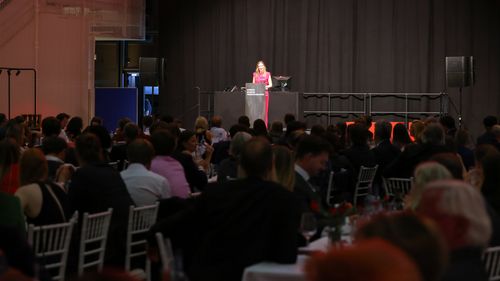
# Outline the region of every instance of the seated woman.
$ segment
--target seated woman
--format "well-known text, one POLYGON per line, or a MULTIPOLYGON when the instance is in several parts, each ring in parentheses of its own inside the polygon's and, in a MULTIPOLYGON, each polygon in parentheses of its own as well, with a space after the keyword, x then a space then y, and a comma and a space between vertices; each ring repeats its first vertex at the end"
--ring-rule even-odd
POLYGON ((19 187, 19 158, 20 152, 19 148, 13 140, 8 138, 0 141, 0 192, 4 192, 10 194, 14 194, 19 187))
POLYGON ((201 191, 204 189, 207 184, 207 174, 209 170, 211 157, 213 152, 212 146, 208 143, 198 144, 197 136, 194 132, 186 130, 179 135, 177 149, 173 156, 176 160, 180 162, 184 169, 186 177, 192 192, 201 191), (205 149, 205 158, 196 156, 196 152, 199 146, 203 145, 205 149))
POLYGON ((20 180, 21 186, 15 194, 20 200, 22 208, 27 218, 28 224, 43 225, 59 223, 68 221, 69 217, 69 205, 67 195, 61 186, 47 180, 48 171, 47 162, 45 157, 41 150, 37 149, 28 149, 23 154, 20 160, 20 180))

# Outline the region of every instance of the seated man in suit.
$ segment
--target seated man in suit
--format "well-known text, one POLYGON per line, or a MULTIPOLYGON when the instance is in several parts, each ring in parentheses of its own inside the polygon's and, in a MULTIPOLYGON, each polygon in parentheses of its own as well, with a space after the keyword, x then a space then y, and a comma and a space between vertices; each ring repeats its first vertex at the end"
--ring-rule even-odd
POLYGON ((319 190, 309 182, 310 177, 317 175, 320 171, 325 169, 328 161, 331 148, 330 144, 319 136, 303 135, 297 145, 295 153, 296 154, 295 167, 295 179, 294 192, 300 203, 302 212, 314 212, 318 214, 320 213, 322 201, 320 195, 319 190))
POLYGON ((53 180, 51 181, 56 181, 56 173, 59 167, 64 164, 65 154, 66 156, 67 143, 62 138, 54 136, 43 138, 42 149, 46 157, 48 166, 48 179, 53 180))
POLYGON ((247 177, 208 188, 197 200, 194 207, 185 212, 175 224, 172 219, 167 219, 152 227, 150 234, 160 231, 172 239, 174 248, 182 247, 185 260, 185 267, 190 280, 197 281, 241 280, 244 268, 253 264, 265 261, 284 263, 295 263, 297 253, 296 236, 299 225, 299 207, 292 193, 276 183, 269 181, 272 168, 272 150, 270 145, 263 140, 254 138, 246 143, 241 153, 240 164, 247 177), (176 240, 176 235, 180 236, 182 241, 176 240))

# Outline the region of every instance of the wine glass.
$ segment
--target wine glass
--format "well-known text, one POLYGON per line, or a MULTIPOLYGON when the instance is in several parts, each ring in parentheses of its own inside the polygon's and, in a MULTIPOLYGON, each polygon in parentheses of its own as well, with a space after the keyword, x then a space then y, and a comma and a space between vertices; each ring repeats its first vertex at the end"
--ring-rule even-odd
POLYGON ((317 232, 317 222, 316 218, 314 214, 310 212, 306 212, 301 215, 301 220, 300 227, 301 233, 304 237, 306 240, 306 245, 309 245, 309 241, 312 236, 317 232))

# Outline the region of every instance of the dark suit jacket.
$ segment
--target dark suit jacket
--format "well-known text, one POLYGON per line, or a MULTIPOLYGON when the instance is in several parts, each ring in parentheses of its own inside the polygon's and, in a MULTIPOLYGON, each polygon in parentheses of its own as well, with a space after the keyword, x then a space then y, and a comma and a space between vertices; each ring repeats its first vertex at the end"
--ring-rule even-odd
POLYGON ((311 212, 315 213, 319 215, 319 210, 322 203, 320 194, 318 190, 313 190, 310 183, 307 182, 299 173, 295 172, 295 178, 294 193, 297 199, 300 204, 301 209, 301 213, 307 212, 311 212))
POLYGON ((97 163, 93 164, 88 164, 77 169, 73 175, 68 190, 71 212, 78 211, 80 216, 79 223, 84 212, 94 213, 107 211, 108 208, 113 208, 113 212, 108 237, 106 251, 105 264, 121 267, 124 267, 124 259, 129 207, 134 204, 119 173, 109 165, 104 163, 97 163))
POLYGON ((484 281, 488 280, 488 279, 483 262, 481 260, 482 250, 478 247, 468 247, 450 251, 449 263, 444 275, 441 280, 446 281, 484 281))
POLYGON ((56 173, 58 169, 63 163, 61 162, 51 160, 47 160, 48 168, 48 179, 53 181, 57 180, 55 179, 56 173))
POLYGON ((386 166, 393 162, 401 152, 398 148, 391 143, 390 140, 384 140, 379 143, 376 147, 372 149, 373 154, 375 158, 376 164, 379 165, 376 176, 375 181, 378 185, 382 183, 381 175, 384 170, 386 166))
POLYGON ((192 192, 203 191, 206 186, 208 182, 207 176, 204 171, 199 170, 197 166, 193 160, 192 156, 181 152, 175 152, 172 156, 181 164, 184 170, 187 182, 189 183, 192 192))
POLYGON ((360 145, 354 145, 342 152, 343 155, 348 159, 352 166, 354 170, 355 176, 357 176, 361 166, 372 167, 376 165, 375 157, 373 153, 370 149, 368 145, 358 146, 360 145))
POLYGON ((417 165, 424 161, 429 160, 433 155, 444 152, 450 152, 448 148, 442 145, 420 144, 413 144, 406 146, 405 150, 390 164, 386 168, 383 173, 383 177, 392 177, 409 178, 413 176, 413 173, 417 165))
POLYGON ((190 237, 190 242, 184 250, 184 256, 193 255, 185 268, 191 281, 238 281, 242 279, 242 274, 245 267, 264 261, 269 261, 281 263, 292 263, 296 262, 297 248, 296 236, 299 226, 300 213, 298 205, 292 193, 277 184, 255 178, 247 178, 228 182, 208 189, 197 199, 193 208, 185 212, 183 218, 175 218, 160 222, 152 228, 151 232, 161 231, 167 236, 172 233, 178 233, 182 228, 187 232, 183 235, 190 237))

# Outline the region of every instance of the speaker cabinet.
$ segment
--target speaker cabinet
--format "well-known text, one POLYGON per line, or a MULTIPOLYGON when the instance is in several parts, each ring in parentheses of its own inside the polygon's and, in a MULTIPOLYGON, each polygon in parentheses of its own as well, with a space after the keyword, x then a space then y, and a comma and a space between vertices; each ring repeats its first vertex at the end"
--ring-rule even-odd
POLYGON ((446 57, 446 75, 447 87, 451 88, 453 87, 457 87, 461 88, 465 87, 472 86, 474 82, 473 57, 457 56, 459 57, 446 57))

